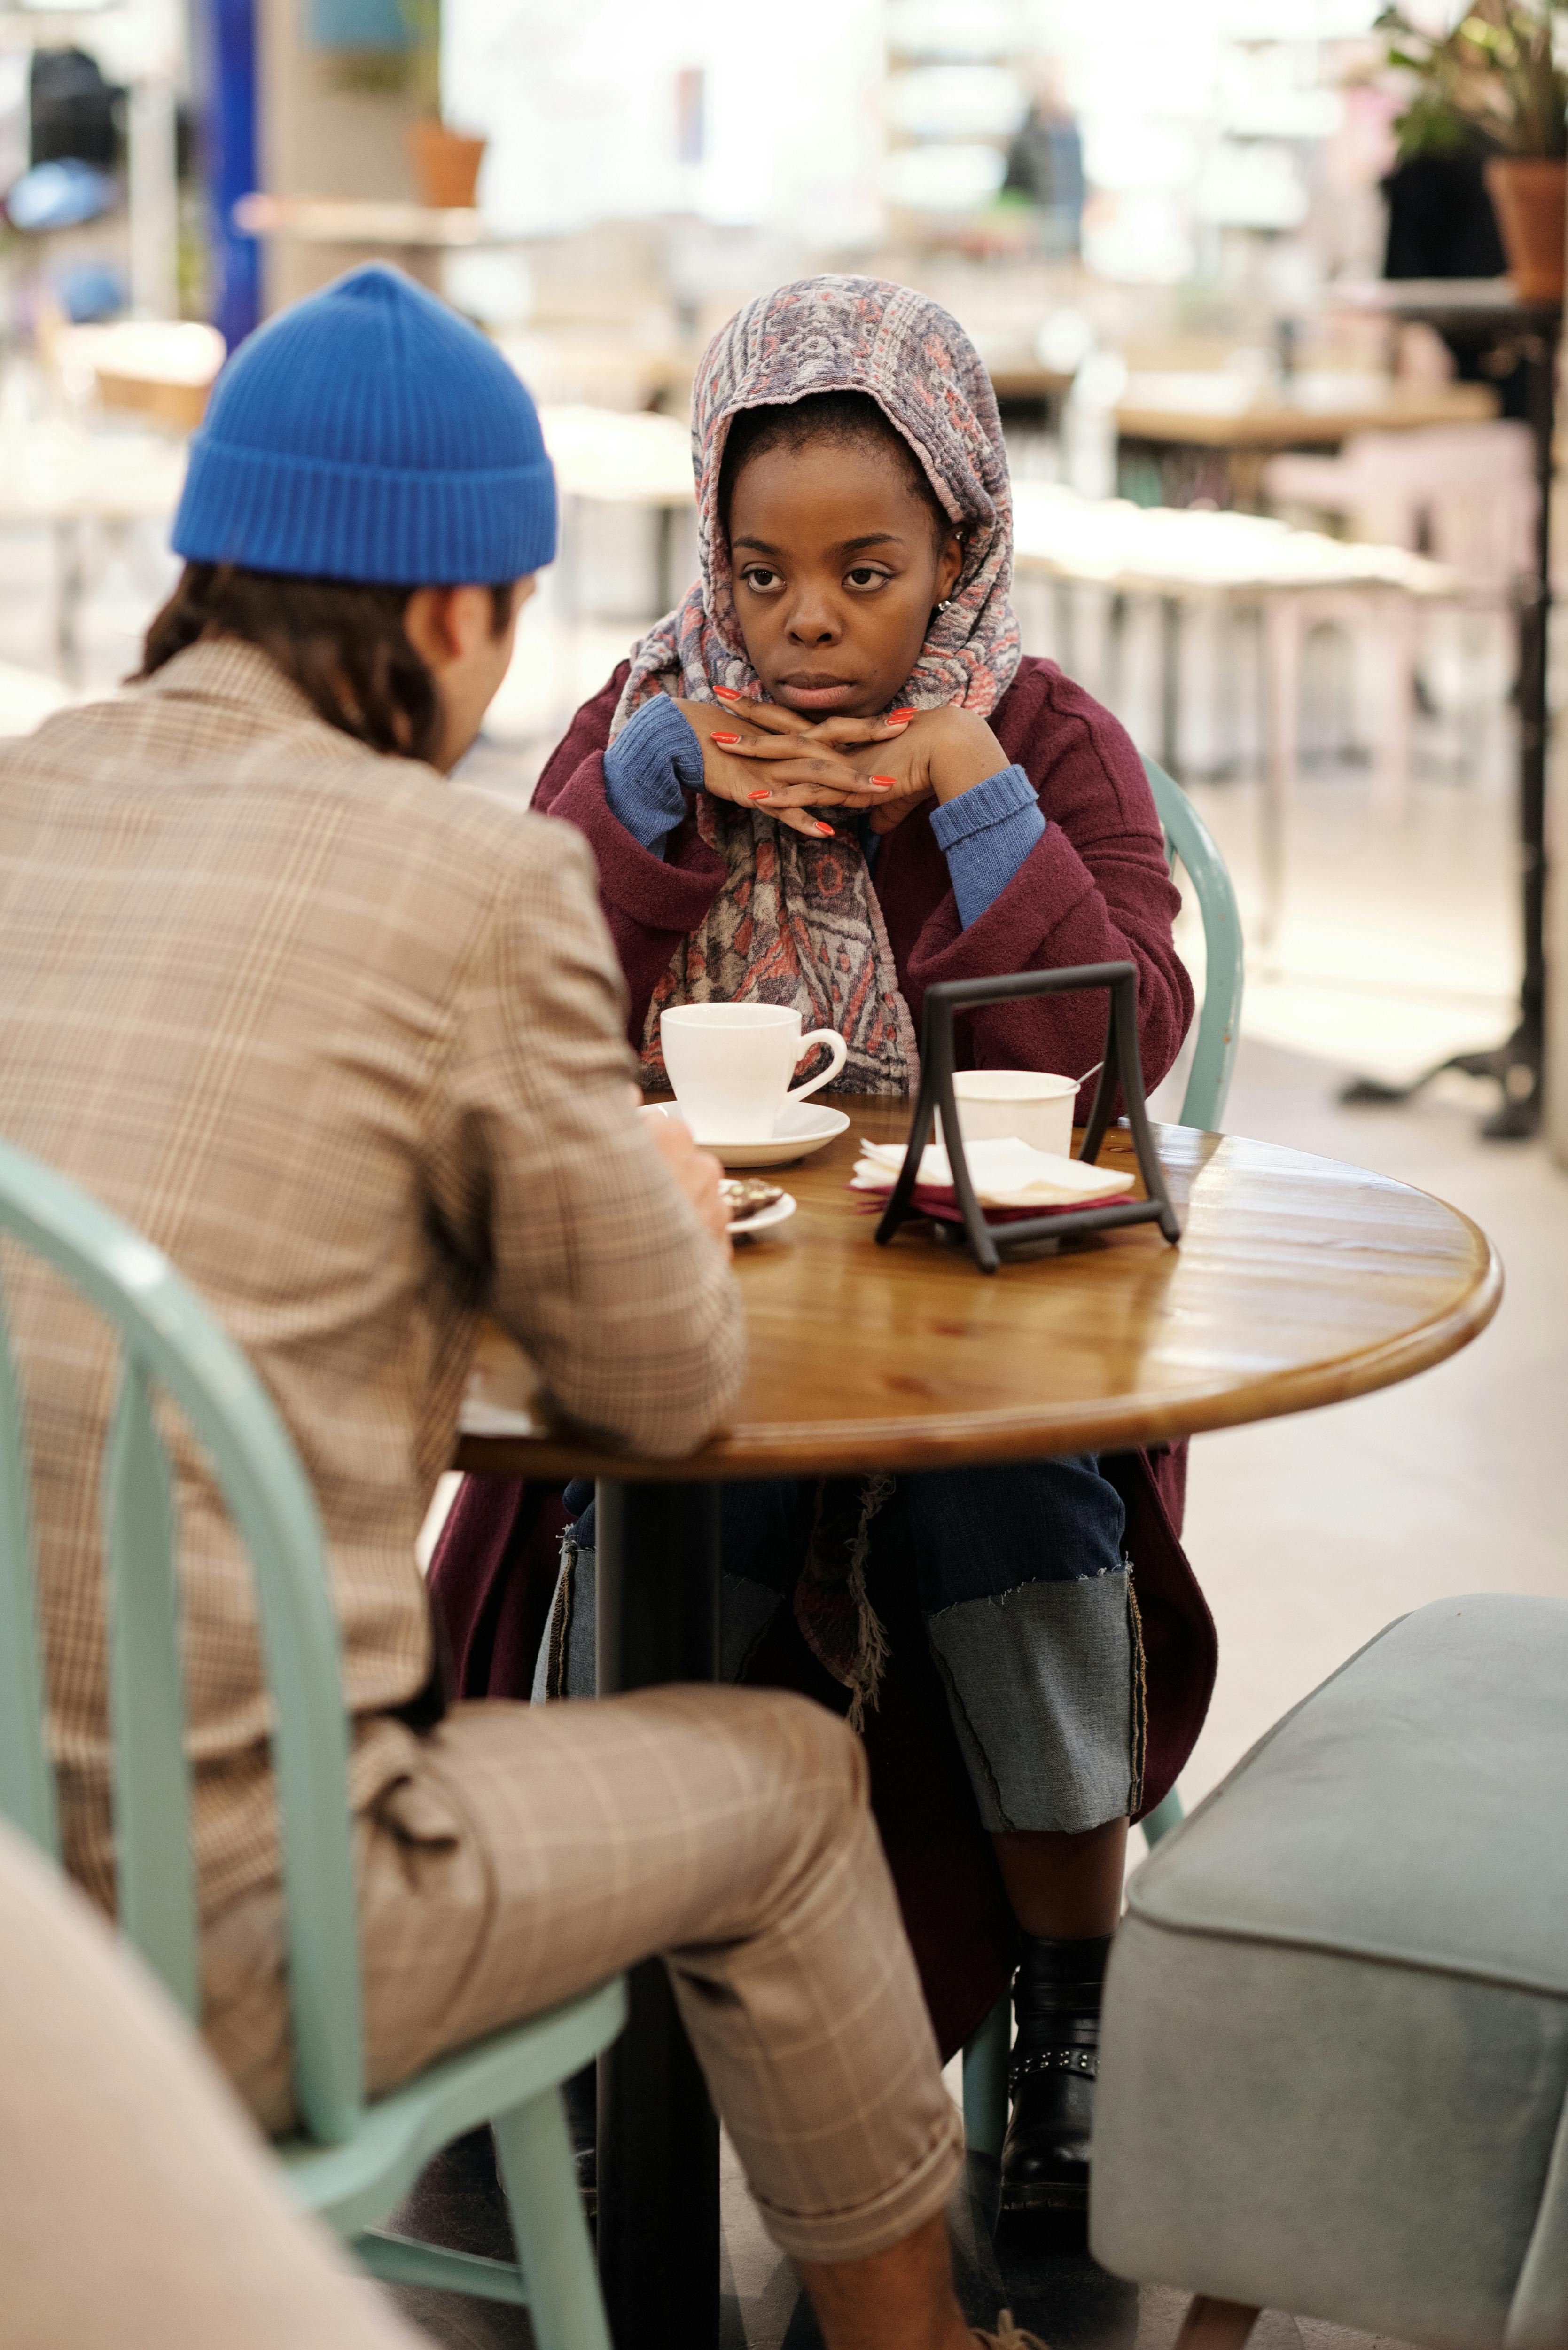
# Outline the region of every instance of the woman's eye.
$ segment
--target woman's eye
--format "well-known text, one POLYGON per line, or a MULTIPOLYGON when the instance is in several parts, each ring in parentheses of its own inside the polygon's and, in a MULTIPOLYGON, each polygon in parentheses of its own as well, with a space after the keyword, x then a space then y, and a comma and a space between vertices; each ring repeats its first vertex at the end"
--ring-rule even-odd
POLYGON ((746 568, 742 575, 747 586, 758 592, 767 592, 778 582, 779 575, 768 566, 751 566, 746 568))
POLYGON ((870 566, 859 566, 854 567, 846 576, 847 584, 856 588, 874 588, 885 585, 889 575, 870 566))

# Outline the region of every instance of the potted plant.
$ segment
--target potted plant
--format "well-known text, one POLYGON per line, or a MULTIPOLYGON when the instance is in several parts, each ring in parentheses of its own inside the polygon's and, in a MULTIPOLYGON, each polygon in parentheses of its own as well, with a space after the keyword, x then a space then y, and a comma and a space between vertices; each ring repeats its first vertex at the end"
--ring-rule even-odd
POLYGON ((388 27, 375 26, 380 37, 337 48, 334 80, 339 88, 411 97, 419 114, 406 133, 410 160, 420 200, 433 209, 470 208, 474 203, 479 172, 487 140, 452 129, 442 120, 440 66, 440 0, 394 0, 388 27))
POLYGON ((1480 146, 1486 155, 1485 176, 1517 295, 1523 303, 1562 302, 1564 289, 1565 208, 1568 204, 1568 74, 1555 54, 1555 36, 1568 16, 1568 0, 1479 0, 1449 32, 1439 37, 1413 24, 1398 6, 1389 6, 1376 21, 1386 37, 1388 63, 1417 77, 1411 101, 1396 123, 1400 161, 1480 146))

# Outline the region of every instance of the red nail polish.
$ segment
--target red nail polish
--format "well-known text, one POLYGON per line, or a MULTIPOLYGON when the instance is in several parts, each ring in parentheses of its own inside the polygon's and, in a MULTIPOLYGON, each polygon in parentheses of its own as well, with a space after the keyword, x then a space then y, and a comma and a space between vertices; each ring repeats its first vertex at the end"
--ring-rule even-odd
POLYGON ((909 722, 916 713, 915 709, 911 706, 896 710, 888 713, 887 723, 890 723, 909 722))
POLYGON ((826 837, 833 837, 833 827, 826 823, 817 822, 815 828, 819 836, 826 837))
POLYGON ((762 802, 771 799, 772 795, 770 790, 763 789, 751 793, 747 795, 752 802, 762 802))
POLYGON ((716 684, 713 689, 717 698, 728 702, 738 702, 742 698, 738 691, 716 684))
POLYGON ((711 739, 716 743, 724 747, 730 747, 738 744, 742 739, 738 733, 715 732, 711 733, 711 739))
POLYGON ((897 779, 886 776, 874 776, 869 778, 870 784, 875 786, 888 788, 893 788, 897 779))

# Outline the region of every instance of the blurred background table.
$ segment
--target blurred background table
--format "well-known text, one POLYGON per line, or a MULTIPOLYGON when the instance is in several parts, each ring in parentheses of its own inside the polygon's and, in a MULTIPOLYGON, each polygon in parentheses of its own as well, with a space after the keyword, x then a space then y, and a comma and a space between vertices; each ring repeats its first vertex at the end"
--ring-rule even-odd
MULTIPOLYGON (((908 1102, 827 1095, 853 1121, 841 1139, 775 1177, 800 1203, 775 1235, 738 1246, 737 1269, 748 1325, 749 1378, 729 1428, 684 1461, 642 1462, 545 1427, 531 1412, 529 1367, 500 1332, 488 1336, 464 1417, 457 1465, 473 1474, 598 1480, 597 1611, 601 1692, 715 1675, 719 1565, 719 1480, 919 1469, 1139 1445, 1339 1401, 1405 1379, 1458 1350, 1485 1326, 1501 1298, 1501 1271, 1483 1232, 1443 1202, 1380 1176, 1278 1147, 1173 1127, 1157 1128, 1158 1146, 1185 1236, 1173 1249, 1148 1225, 1105 1233, 1047 1261, 1006 1263, 992 1280, 916 1227, 887 1250, 875 1245, 878 1203, 846 1189, 859 1139, 897 1140, 908 1130, 908 1102)), ((718 2133, 658 1964, 635 1971, 631 2025, 601 2069, 598 2248, 611 2323, 618 2336, 713 2349, 718 2335, 718 2133)), ((1115 1129, 1103 1156, 1137 1172, 1127 1135, 1115 1129)))
POLYGON ((35 425, 10 439, 0 479, 0 530, 46 525, 53 530, 57 555, 55 635, 58 676, 69 689, 82 682, 78 624, 87 588, 84 533, 91 525, 129 538, 131 525, 166 522, 172 516, 183 482, 186 456, 183 442, 161 434, 130 429, 96 433, 62 419, 35 425))
MULTIPOLYGON (((1179 610, 1189 598, 1215 599, 1262 615, 1265 788, 1262 805, 1262 943, 1267 943, 1279 921, 1284 879, 1286 824, 1297 768, 1302 645, 1305 628, 1327 608, 1341 614, 1347 603, 1386 607, 1453 598, 1461 583, 1444 567, 1401 548, 1339 540, 1252 515, 1191 509, 1144 508, 1125 500, 1091 501, 1055 486, 1021 483, 1015 492, 1015 568, 1020 577, 1099 587, 1112 598, 1116 623, 1128 597, 1158 598, 1163 615, 1161 764, 1179 775, 1179 610)), ((1408 663, 1390 663, 1390 703, 1379 738, 1380 755, 1397 771, 1408 760, 1408 663)), ((1390 777, 1390 788, 1403 787, 1401 772, 1390 777)))
POLYGON ((1405 431, 1486 421, 1498 414, 1498 397, 1488 386, 1460 383, 1413 383, 1378 375, 1304 374, 1286 382, 1261 387, 1235 371, 1133 373, 1116 409, 1120 442, 1162 453, 1177 447, 1223 452, 1231 505, 1254 512, 1260 504, 1262 467, 1268 456, 1291 449, 1334 448, 1365 431, 1405 431))
POLYGON ((557 594, 565 618, 575 619, 578 605, 579 504, 631 504, 651 509, 656 522, 655 590, 660 612, 671 608, 687 581, 677 574, 680 517, 695 515, 691 437, 685 425, 663 414, 610 410, 579 403, 544 406, 540 420, 555 468, 562 509, 557 594))
POLYGON ((476 207, 437 207, 389 199, 255 193, 242 197, 233 209, 236 226, 246 235, 288 239, 302 243, 406 253, 513 245, 522 241, 513 234, 493 228, 476 207))

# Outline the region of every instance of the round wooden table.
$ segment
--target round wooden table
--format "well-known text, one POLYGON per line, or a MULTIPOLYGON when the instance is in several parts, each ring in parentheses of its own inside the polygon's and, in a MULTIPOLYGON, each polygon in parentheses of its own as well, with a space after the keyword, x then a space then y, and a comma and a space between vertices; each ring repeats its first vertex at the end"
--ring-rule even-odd
MULTIPOLYGON (((1155 1135, 1185 1236, 1174 1249, 1148 1224, 1093 1235, 982 1278, 961 1250, 938 1245, 919 1225, 877 1248, 875 1211, 846 1185, 858 1139, 903 1139, 907 1103, 830 1096, 852 1118, 848 1132, 822 1152, 774 1176, 800 1203, 792 1220, 735 1252, 751 1344, 749 1379, 730 1427, 680 1463, 634 1461, 541 1426, 523 1406, 522 1361, 498 1333, 484 1343, 457 1461, 469 1472, 597 1480, 597 1655, 601 1693, 715 1673, 721 1481, 981 1462, 1132 1447, 1342 1400, 1407 1378, 1454 1352, 1484 1328, 1500 1301, 1502 1273, 1486 1235, 1455 1209, 1389 1179, 1272 1145, 1167 1126, 1155 1135)), ((658 1964, 635 1970, 629 2029, 600 2064, 598 2246, 616 2338, 711 2350, 719 2334, 717 2129, 658 1964)), ((1127 1134, 1107 1138, 1105 1162, 1134 1165, 1127 1134)))

